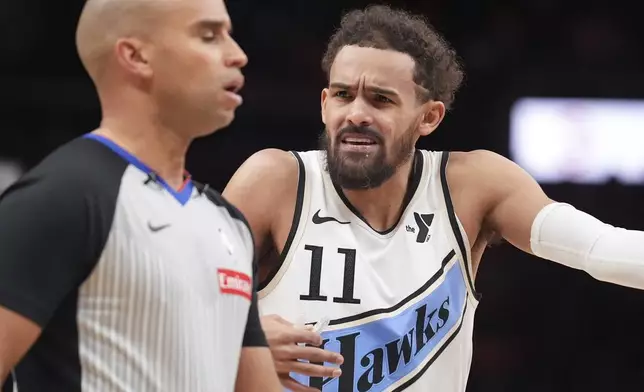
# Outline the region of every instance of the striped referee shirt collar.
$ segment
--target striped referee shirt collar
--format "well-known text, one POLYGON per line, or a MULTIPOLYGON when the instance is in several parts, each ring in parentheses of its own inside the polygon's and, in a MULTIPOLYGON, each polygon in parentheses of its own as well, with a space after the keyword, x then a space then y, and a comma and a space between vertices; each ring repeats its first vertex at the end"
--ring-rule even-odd
POLYGON ((194 186, 189 173, 187 171, 184 175, 185 180, 183 185, 178 191, 172 187, 162 178, 149 167, 133 155, 111 140, 103 136, 91 133, 83 136, 86 138, 94 140, 104 145, 120 156, 129 163, 148 175, 153 174, 156 176, 158 183, 162 185, 181 205, 185 205, 190 200, 194 186))

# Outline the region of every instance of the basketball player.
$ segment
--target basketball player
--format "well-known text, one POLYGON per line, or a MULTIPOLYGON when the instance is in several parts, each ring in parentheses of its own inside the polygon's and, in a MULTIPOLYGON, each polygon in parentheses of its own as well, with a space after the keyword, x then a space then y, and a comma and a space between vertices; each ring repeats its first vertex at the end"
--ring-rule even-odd
POLYGON ((330 41, 322 63, 330 84, 321 93, 322 120, 326 127, 319 151, 285 152, 273 149, 260 151, 248 159, 230 180, 223 195, 240 209, 249 222, 263 256, 260 262, 260 310, 263 323, 283 385, 293 390, 354 391, 419 391, 464 392, 471 364, 473 323, 479 297, 473 283, 482 254, 492 236, 499 235, 523 251, 587 272, 597 279, 644 290, 644 233, 612 227, 570 206, 550 200, 528 174, 505 158, 488 151, 452 152, 423 151, 414 148, 416 141, 437 129, 452 102, 463 75, 452 48, 418 16, 380 6, 349 12, 330 41), (341 376, 330 379, 326 373, 333 365, 321 366, 319 352, 290 349, 277 337, 292 330, 292 325, 314 323, 328 316, 332 321, 322 333, 324 350, 342 354, 341 376), (314 362, 305 369, 296 359, 314 362))
POLYGON ((242 98, 236 93, 242 86, 246 56, 229 34, 231 23, 223 0, 87 0, 78 25, 77 46, 82 61, 98 90, 103 116, 100 128, 59 148, 10 188, 0 201, 0 378, 4 381, 11 372, 14 389, 21 391, 281 391, 280 385, 259 319, 253 279, 254 248, 250 229, 241 214, 215 192, 192 182, 184 170, 185 154, 192 140, 229 125, 242 98))

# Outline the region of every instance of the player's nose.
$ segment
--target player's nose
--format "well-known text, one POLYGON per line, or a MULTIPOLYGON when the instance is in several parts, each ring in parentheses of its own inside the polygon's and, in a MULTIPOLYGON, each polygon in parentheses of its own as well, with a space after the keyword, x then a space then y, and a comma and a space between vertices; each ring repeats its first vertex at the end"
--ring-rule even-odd
POLYGON ((373 124, 373 117, 369 110, 369 107, 361 99, 357 99, 352 102, 346 119, 349 124, 356 126, 369 126, 373 124))

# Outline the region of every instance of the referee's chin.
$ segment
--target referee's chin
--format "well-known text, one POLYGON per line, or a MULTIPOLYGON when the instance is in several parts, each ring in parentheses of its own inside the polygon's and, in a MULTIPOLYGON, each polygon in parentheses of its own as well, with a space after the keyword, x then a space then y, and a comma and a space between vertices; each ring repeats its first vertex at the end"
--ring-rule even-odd
POLYGON ((222 124, 217 128, 215 129, 217 130, 228 127, 231 124, 235 118, 235 111, 234 109, 232 110, 222 110, 222 124))
POLYGON ((199 132, 195 137, 196 138, 208 136, 217 132, 227 127, 232 123, 235 118, 235 114, 234 110, 220 110, 214 121, 211 121, 209 127, 205 128, 203 132, 199 132))

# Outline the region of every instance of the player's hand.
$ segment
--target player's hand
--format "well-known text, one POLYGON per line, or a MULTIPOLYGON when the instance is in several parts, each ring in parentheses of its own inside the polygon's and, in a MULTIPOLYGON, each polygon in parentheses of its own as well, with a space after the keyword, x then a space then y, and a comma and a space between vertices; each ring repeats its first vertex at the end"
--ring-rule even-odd
POLYGON ((339 377, 341 373, 339 368, 314 364, 318 363, 331 363, 339 365, 343 363, 343 357, 339 354, 316 347, 299 346, 298 343, 318 346, 322 345, 322 337, 309 329, 295 326, 277 315, 270 315, 260 318, 271 351, 277 372, 281 382, 284 387, 294 392, 301 392, 318 391, 317 389, 302 385, 290 377, 288 373, 292 372, 311 377, 339 377), (309 361, 304 362, 299 360, 309 361))

